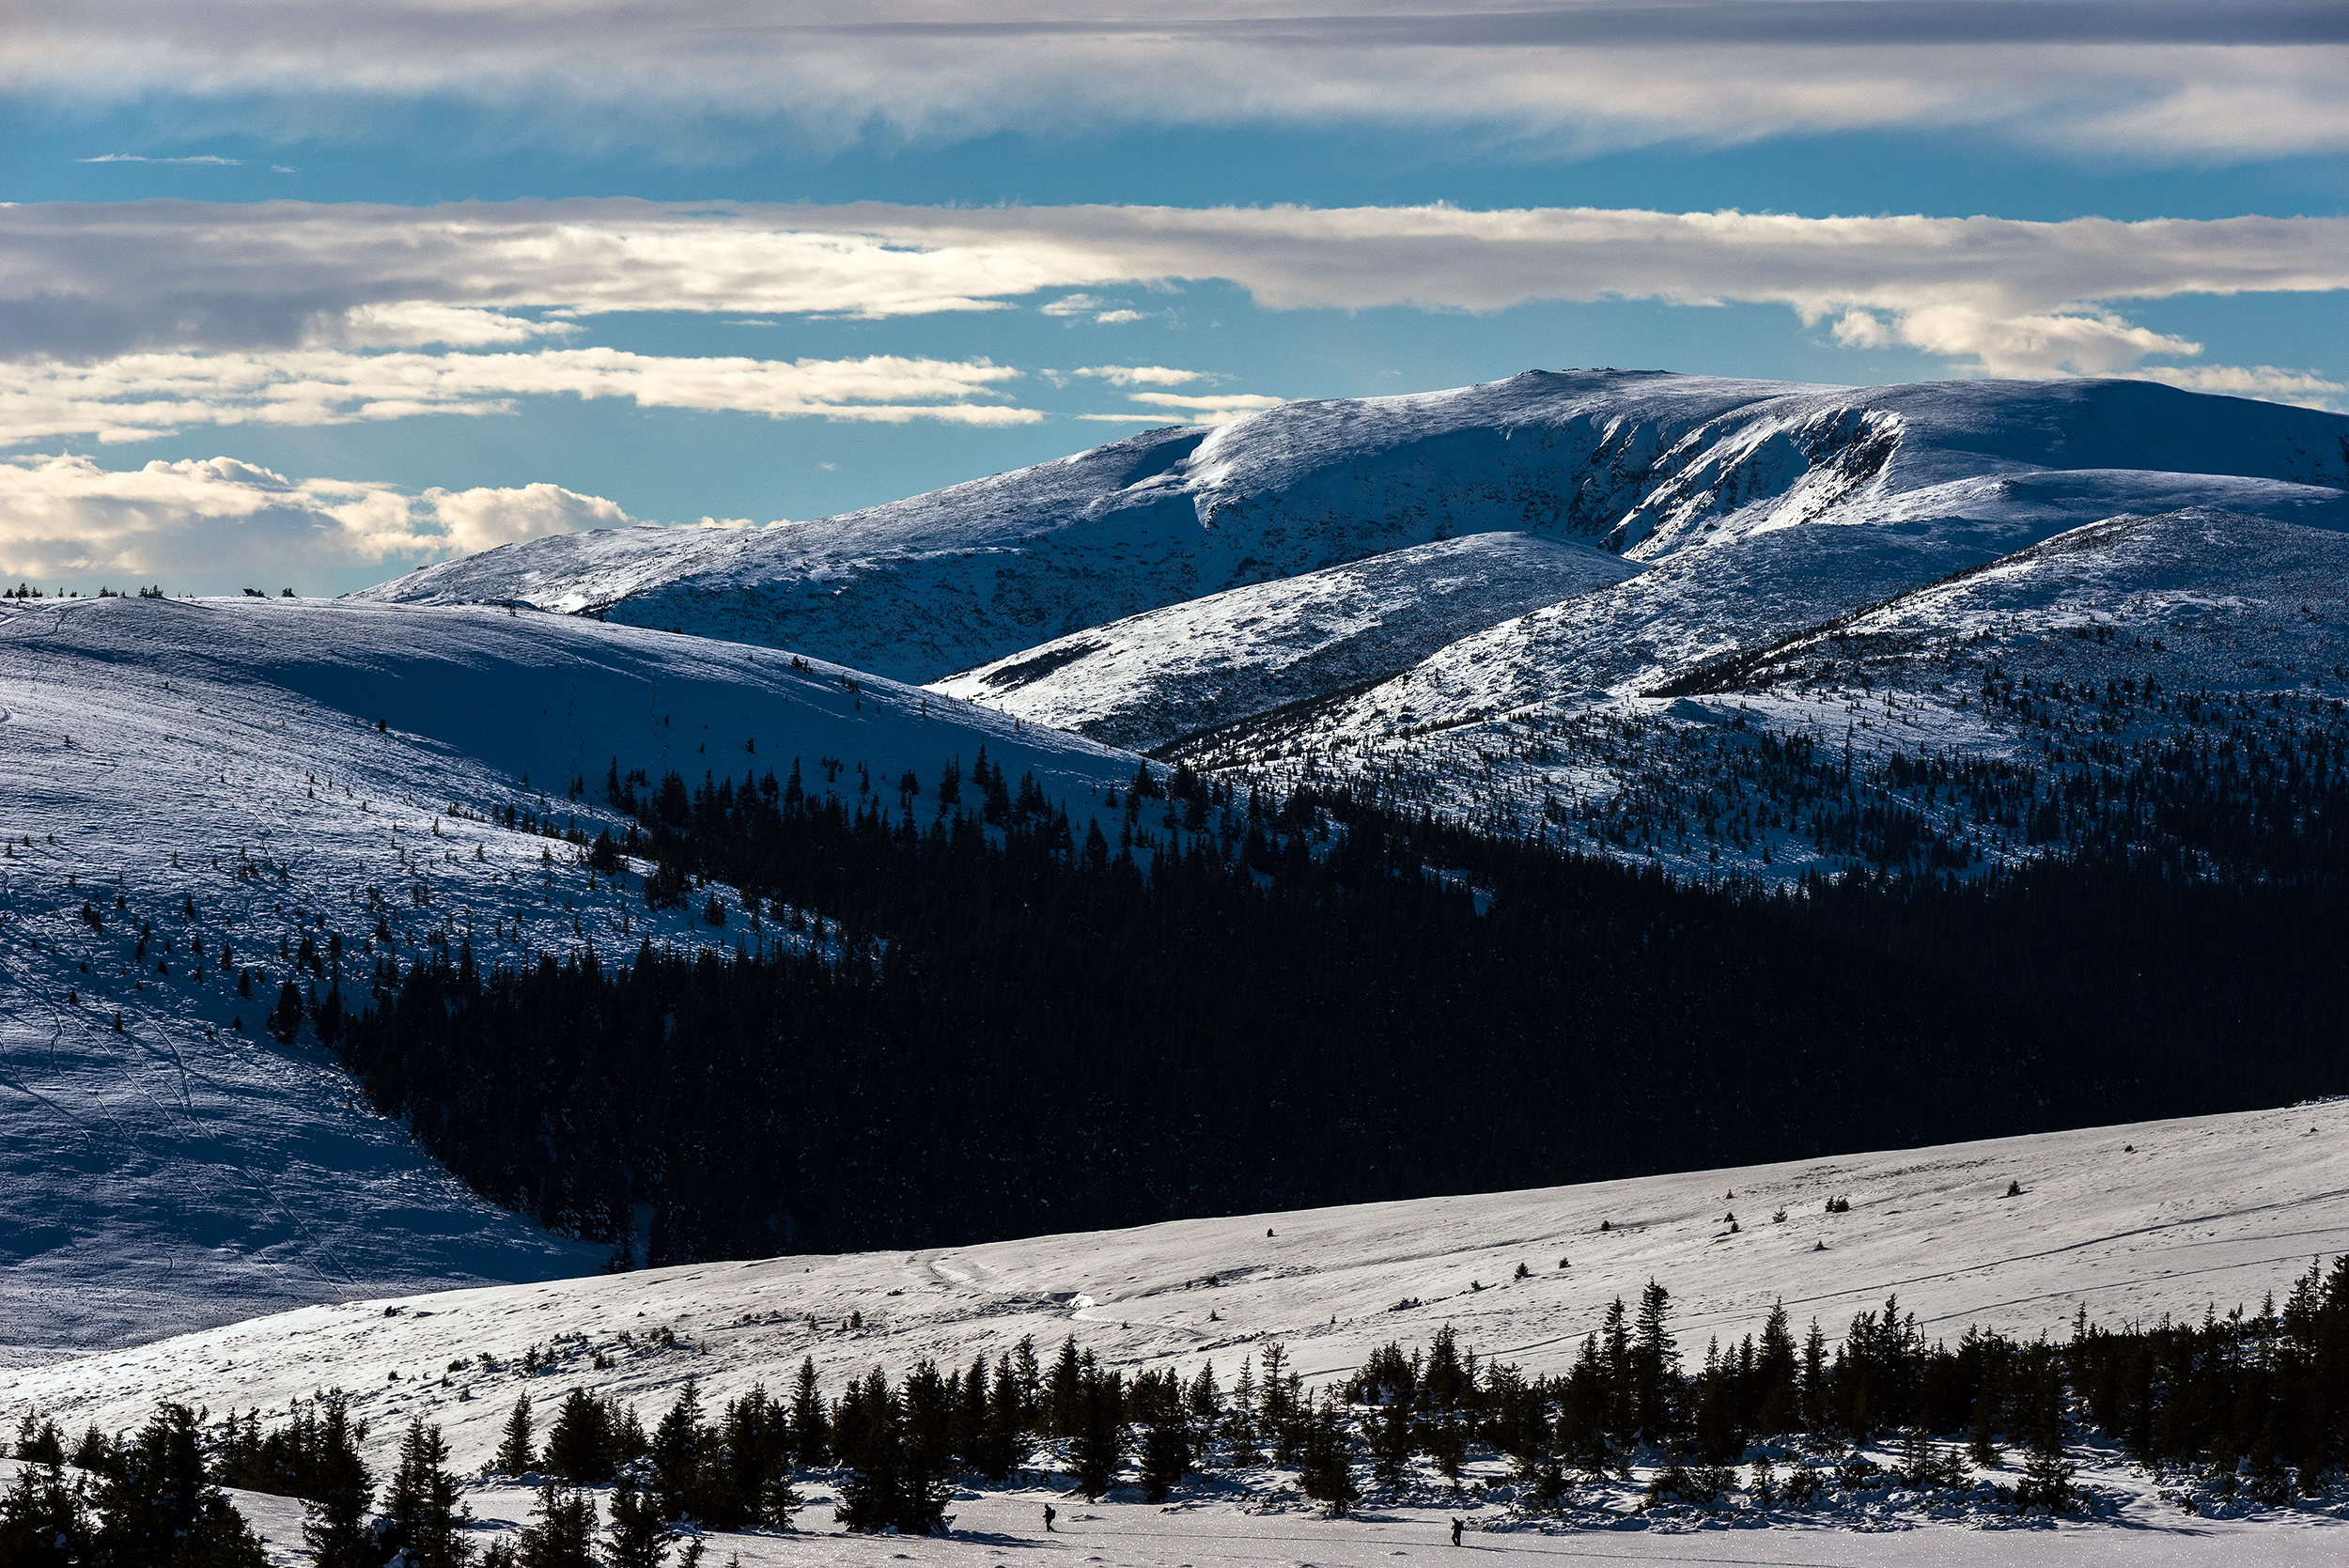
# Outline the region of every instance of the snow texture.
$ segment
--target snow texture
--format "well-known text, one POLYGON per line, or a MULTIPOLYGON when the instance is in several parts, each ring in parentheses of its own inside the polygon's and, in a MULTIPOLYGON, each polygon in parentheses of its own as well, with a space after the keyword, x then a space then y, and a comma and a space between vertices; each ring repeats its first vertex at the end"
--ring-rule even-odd
POLYGON ((1083 803, 1097 784, 1132 774, 1134 757, 917 691, 754 649, 549 614, 272 599, 194 600, 0 601, 0 1365, 51 1359, 295 1305, 461 1282, 547 1279, 599 1267, 605 1252, 552 1236, 475 1199, 354 1096, 350 1081, 307 1034, 282 1048, 262 1028, 284 980, 301 939, 343 938, 346 995, 364 996, 382 919, 403 967, 431 945, 468 942, 483 968, 589 947, 625 958, 638 944, 788 940, 778 927, 708 926, 700 896, 684 912, 648 912, 632 876, 595 877, 575 846, 488 820, 506 804, 592 833, 608 768, 786 774, 796 761, 817 790, 823 756, 846 763, 835 787, 853 797, 859 762, 892 798, 899 769, 930 780, 955 755, 968 768, 981 743, 1014 779, 1033 768, 1048 794, 1083 803), (241 997, 235 970, 263 973, 241 997))
MULTIPOLYGON (((2204 505, 2349 525, 2349 421, 2336 415, 2126 381, 1942 382, 1859 390, 1613 371, 1530 372, 1495 383, 1409 396, 1293 403, 1214 428, 1151 431, 1059 460, 832 519, 744 531, 637 529, 590 532, 519 544, 423 569, 367 592, 373 598, 414 602, 511 601, 807 650, 904 680, 935 681, 1143 612, 1465 535, 1505 532, 1595 544, 1640 564, 1724 550, 1793 529, 1816 541, 1834 524, 1866 524, 1862 564, 1840 555, 1809 577, 1771 575, 1773 595, 1810 585, 1883 596, 2115 513, 2204 505)), ((1731 638, 1750 602, 1730 587, 1716 595, 1715 637, 1731 638)), ((1035 695, 1071 722, 1076 694, 1064 680, 1035 695)), ((1269 640, 1267 655, 1294 658, 1288 640, 1269 640)), ((1398 615, 1407 644, 1423 623, 1398 615)))
POLYGON ((1466 633, 1631 576, 1638 567, 1590 546, 1505 531, 1412 547, 1281 581, 1232 589, 1086 630, 933 685, 931 689, 1143 751, 1230 721, 1400 673, 1466 633))
MULTIPOLYGON (((459 1469, 487 1461, 514 1396, 527 1389, 544 1414, 572 1386, 619 1396, 655 1416, 691 1375, 711 1406, 762 1381, 774 1392, 812 1356, 829 1393, 876 1363, 900 1373, 924 1357, 955 1366, 1034 1334, 1047 1354, 1066 1334, 1113 1369, 1195 1368, 1211 1358, 1224 1381, 1276 1339, 1311 1387, 1340 1379, 1389 1339, 1419 1345, 1446 1322, 1480 1353, 1536 1372, 1561 1372, 1610 1301, 1658 1279, 1674 1294, 1673 1328, 1686 1354, 1757 1330, 1774 1299, 1831 1334, 1895 1292, 1931 1338, 1953 1340, 1970 1324, 2014 1335, 2064 1334, 2077 1307, 2109 1324, 2250 1306, 2349 1241, 2349 1102, 1510 1193, 1215 1219, 907 1253, 778 1258, 319 1306, 0 1377, 0 1408, 38 1405, 69 1428, 127 1425, 163 1398, 278 1415, 322 1386, 350 1389, 380 1469, 412 1415, 443 1426, 459 1469), (554 1364, 527 1380, 521 1362, 535 1346, 554 1364)), ((1502 1525, 1501 1494, 1426 1492, 1374 1506, 1351 1525, 1318 1520, 1261 1473, 1188 1486, 1165 1511, 1109 1500, 1090 1508, 1033 1484, 957 1498, 955 1541, 851 1541, 837 1537, 820 1502, 802 1518, 815 1537, 715 1539, 751 1562, 917 1560, 981 1564, 1040 1546, 1134 1563, 1356 1563, 1439 1546, 1446 1514, 1502 1525), (1067 1540, 1038 1541, 1037 1508, 1059 1500, 1067 1540)), ((2188 1518, 2112 1452, 2091 1443, 2074 1454, 2110 1509, 2101 1524, 1990 1531, 1930 1523, 1897 1499, 1813 1528, 1688 1535, 1660 1521, 1603 1534, 1479 1533, 1477 1549, 1679 1561, 1828 1563, 2019 1561, 2102 1552, 2125 1561, 2338 1560, 2349 1555, 2349 1528, 2322 1512, 2288 1511, 2250 1523, 2188 1518)), ((520 1524, 528 1498, 512 1487, 474 1493, 475 1514, 520 1524)))

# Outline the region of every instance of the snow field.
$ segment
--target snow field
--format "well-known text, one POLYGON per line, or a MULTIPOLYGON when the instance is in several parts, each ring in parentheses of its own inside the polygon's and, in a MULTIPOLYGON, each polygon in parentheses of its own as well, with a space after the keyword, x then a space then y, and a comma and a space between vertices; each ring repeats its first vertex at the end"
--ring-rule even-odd
POLYGON ((301 941, 341 938, 346 1001, 363 999, 374 962, 471 944, 483 968, 584 949, 623 959, 646 938, 665 943, 791 940, 775 923, 751 929, 728 889, 729 925, 644 907, 640 876, 599 877, 573 844, 489 820, 504 805, 592 832, 611 758, 651 774, 801 770, 820 789, 820 757, 869 765, 880 789, 910 767, 933 784, 941 764, 985 743, 1013 777, 1034 768, 1048 792, 1084 801, 1097 784, 1131 775, 1132 757, 930 695, 775 654, 565 617, 305 601, 7 601, 0 613, 0 1364, 43 1360, 314 1301, 476 1281, 552 1278, 599 1266, 604 1257, 481 1203, 353 1097, 350 1080, 308 1034, 283 1048, 262 1027, 301 941), (221 960, 265 975, 246 998, 221 960))

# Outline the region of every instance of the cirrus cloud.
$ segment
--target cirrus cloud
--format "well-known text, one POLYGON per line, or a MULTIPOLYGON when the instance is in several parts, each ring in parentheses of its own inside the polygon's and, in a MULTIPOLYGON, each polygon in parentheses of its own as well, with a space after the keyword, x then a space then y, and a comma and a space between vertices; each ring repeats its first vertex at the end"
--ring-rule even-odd
MULTIPOLYGON (((657 311, 881 318, 992 309, 1041 291, 1229 279, 1269 308, 1497 310, 1530 302, 1645 299, 1682 304, 1777 303, 1854 345, 1905 345, 1994 376, 2124 373, 2148 358, 2195 356, 2195 344, 2127 322, 2115 303, 2197 294, 2331 291, 2349 287, 2349 218, 2031 222, 1990 217, 1834 216, 1584 209, 1061 207, 964 210, 856 204, 830 208, 665 205, 620 198, 428 208, 160 202, 13 208, 0 221, 0 354, 84 360, 158 347, 248 350, 425 337, 476 344, 566 331, 573 321, 516 314, 657 311)), ((591 370, 558 350, 537 356, 571 373, 583 396, 691 379, 760 388, 747 406, 767 412, 791 376, 757 362, 697 362, 703 372, 591 370)), ((905 410, 851 416, 1009 419, 1005 411, 938 416, 905 410)))
POLYGON ((661 357, 596 348, 510 353, 354 352, 337 349, 299 349, 276 353, 135 353, 78 365, 53 359, 0 362, 0 445, 70 435, 94 435, 104 443, 143 441, 195 426, 332 426, 440 414, 510 414, 526 396, 622 397, 640 406, 898 424, 918 420, 993 427, 1034 422, 1042 416, 1032 411, 984 400, 1020 372, 981 360, 957 362, 876 356, 840 361, 661 357))
POLYGON ((653 8, 626 0, 401 0, 323 9, 293 0, 228 0, 195 8, 156 0, 24 0, 0 36, 0 68, 22 92, 86 106, 169 101, 189 119, 257 134, 405 134, 397 108, 427 101, 480 105, 517 142, 641 147, 685 160, 732 137, 752 143, 776 122, 841 145, 881 124, 904 137, 940 139, 1038 126, 1402 125, 1561 150, 1887 129, 1977 128, 2019 142, 2141 159, 2261 156, 2349 146, 2349 27, 2325 0, 1684 0, 1664 6, 1595 0, 1516 9, 1399 0, 1322 9, 1210 0, 1181 7, 1112 0, 1077 9, 1035 0, 879 0, 848 15, 815 0, 683 0, 653 8))

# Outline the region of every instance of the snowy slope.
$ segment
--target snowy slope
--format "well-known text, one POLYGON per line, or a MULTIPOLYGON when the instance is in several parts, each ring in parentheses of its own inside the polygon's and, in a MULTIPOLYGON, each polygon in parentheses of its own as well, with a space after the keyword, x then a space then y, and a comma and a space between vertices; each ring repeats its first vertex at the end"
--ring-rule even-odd
POLYGON ((1635 565, 1587 545, 1504 531, 1390 551, 1352 564, 1208 596, 1089 629, 932 685, 932 690, 1142 751, 1200 729, 1397 673, 1458 638, 1507 618, 1616 582, 1639 570, 1635 565))
POLYGON ((778 939, 776 928, 714 930, 684 913, 652 915, 635 890, 592 875, 571 845, 486 820, 503 805, 589 828, 608 767, 786 773, 796 758, 819 788, 818 758, 871 765, 876 778, 972 757, 982 743, 1014 778, 1032 768, 1049 793, 1084 800, 1097 782, 1131 775, 1133 757, 914 691, 748 648, 548 614, 293 601, 101 600, 0 603, 0 1362, 45 1359, 301 1303, 466 1281, 542 1279, 599 1266, 603 1253, 548 1236, 478 1202, 428 1162, 399 1129, 350 1104, 350 1083, 307 1037, 281 1049, 261 1022, 290 966, 280 944, 341 936, 350 991, 363 993, 381 919, 403 965, 429 943, 469 940, 483 966, 589 945, 616 955, 642 940, 778 939), (222 944, 264 976, 247 999, 222 971, 222 944), (595 786, 587 800, 565 800, 575 777, 595 786))
MULTIPOLYGON (((2249 1305, 2349 1242, 2349 1104, 2336 1104, 1532 1191, 1211 1219, 911 1253, 781 1258, 319 1307, 0 1377, 0 1407, 38 1405, 69 1425, 129 1423, 162 1397, 275 1413, 321 1386, 350 1389, 380 1463, 412 1414, 443 1426, 460 1469, 488 1458, 513 1397, 526 1388, 542 1405, 575 1385, 617 1394, 656 1414, 691 1375, 710 1405, 762 1381, 772 1391, 812 1356, 829 1391, 865 1369, 995 1357, 1031 1333, 1048 1351, 1066 1334, 1124 1370, 1214 1362, 1224 1379, 1277 1339, 1311 1386, 1342 1376, 1389 1339, 1418 1345, 1445 1322, 1480 1351, 1538 1373, 1563 1370, 1609 1301, 1658 1279, 1674 1294, 1674 1329, 1687 1355, 1755 1330, 1774 1299, 1834 1335, 1894 1292, 1933 1339, 1954 1340, 1969 1324, 2012 1334, 2065 1333, 2077 1307, 2109 1324, 2249 1305), (560 1364, 527 1382, 519 1363, 535 1345, 560 1364)), ((1358 1561, 1434 1544, 1445 1512, 1483 1518, 1494 1505, 1472 1498, 1374 1510, 1353 1532, 1206 1488, 1165 1514, 1110 1502, 1089 1511, 1063 1501, 1076 1538, 1056 1545, 1025 1541, 1047 1492, 1017 1489, 958 1504, 960 1543, 894 1543, 864 1555, 846 1541, 739 1543, 746 1561, 888 1560, 893 1550, 944 1563, 994 1563, 1010 1545, 1114 1552, 1121 1562, 1358 1561)), ((1794 1551, 1735 1538, 1632 1533, 1579 1537, 1581 1552, 1719 1561, 2011 1561, 2030 1539, 1936 1530, 1900 1553, 1864 1554, 1865 1537, 1793 1530, 1794 1551)), ((2123 1560, 2196 1560, 2195 1545, 2233 1539, 2227 1526, 2155 1509, 2149 1497, 2099 1548, 2123 1560)), ((2284 1560, 2349 1551, 2349 1528, 2311 1535, 2252 1533, 2284 1560)), ((527 1499, 489 1490, 475 1511, 519 1521, 527 1499)), ((1501 1536, 1488 1547, 1558 1555, 1567 1542, 1501 1536)), ((811 1509, 807 1525, 830 1531, 828 1510, 811 1509)))
MULTIPOLYGON (((1902 591, 1861 529, 1820 551, 1765 536, 1735 553, 1750 572, 1732 575, 1712 558, 1674 557, 1638 577, 1460 640, 1393 679, 1304 708, 1238 724, 1177 749, 1196 766, 1249 768, 1283 781, 1312 774, 1383 781, 1406 798, 1460 816, 1526 828, 1637 801, 1641 812, 1691 821, 1723 784, 1720 746, 1767 734, 1805 736, 1864 758, 1906 755, 2021 756, 2046 737, 2046 720, 1984 710, 1978 692, 1989 669, 2088 694, 2123 679, 2175 693, 2214 692, 2335 705, 2349 697, 2349 533, 2238 513, 2194 508, 2088 524, 2020 551, 1902 591), (1733 593, 1743 609, 1733 625, 1716 619, 1719 597, 1733 593)), ((1729 866, 1786 877, 1836 861, 1781 830, 1733 846, 1706 836, 1638 849, 1637 857, 1703 877, 1729 866)), ((2204 721, 2148 702, 2099 731, 2119 742, 2157 735, 2190 737, 2204 721)), ((1964 811, 1926 791, 1903 802, 1934 822, 1963 830, 1964 811)))
POLYGON ((519 601, 564 611, 599 608, 626 622, 800 648, 908 680, 936 680, 1151 609, 1463 535, 1510 531, 1589 542, 1643 563, 1812 523, 1874 522, 1872 533, 1918 545, 1923 577, 1948 557, 1980 562, 2112 512, 2219 504, 2269 515, 2341 510, 2349 474, 2349 421, 2335 415, 2119 381, 1940 382, 1875 389, 1820 388, 1642 373, 1527 373, 1500 382, 1410 396, 1289 404, 1213 429, 1148 432, 1061 460, 836 518, 747 532, 621 530, 538 540, 423 569, 368 592, 373 598, 410 602, 519 601))

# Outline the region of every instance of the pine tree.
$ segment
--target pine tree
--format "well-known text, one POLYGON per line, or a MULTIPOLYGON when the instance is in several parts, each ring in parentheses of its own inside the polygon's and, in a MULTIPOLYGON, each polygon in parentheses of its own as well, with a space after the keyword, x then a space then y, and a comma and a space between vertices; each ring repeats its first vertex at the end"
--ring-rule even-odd
POLYGON ((1078 1489, 1091 1501, 1112 1488, 1124 1445, 1123 1380, 1119 1373, 1103 1373, 1090 1364, 1083 1366, 1078 1378, 1076 1425, 1069 1450, 1070 1461, 1075 1470, 1078 1489))
POLYGON ((1154 1406, 1145 1424, 1141 1457, 1141 1478, 1146 1501, 1162 1503, 1189 1470, 1191 1444, 1189 1423, 1179 1406, 1169 1400, 1154 1406))
POLYGON ((2022 1508, 2045 1507, 2057 1514, 2069 1510, 2075 1469, 2065 1459, 2061 1416, 2056 1412, 2054 1398, 2048 1399, 2033 1430, 2023 1477, 2016 1489, 2016 1502, 2022 1508))
POLYGON ((579 1388, 569 1391, 547 1440, 544 1463, 552 1475, 573 1485, 602 1483, 610 1479, 615 1467, 611 1412, 606 1405, 579 1388))
POLYGON ((506 1423, 495 1461, 498 1469, 508 1475, 519 1476, 530 1472, 537 1463, 535 1448, 531 1401, 525 1391, 518 1396, 506 1423))
POLYGON ((1383 1485, 1390 1487, 1399 1486, 1407 1477, 1412 1448, 1412 1424, 1408 1406, 1401 1397, 1392 1397, 1381 1411, 1372 1437, 1376 1479, 1383 1485))
POLYGON ((350 1422, 345 1397, 337 1389, 327 1395, 316 1428, 315 1450, 309 1460, 311 1514, 303 1525, 303 1539, 314 1554, 319 1568, 376 1568, 378 1560, 366 1522, 373 1493, 373 1478, 358 1452, 357 1444, 365 1430, 350 1422))
POLYGON ((301 993, 290 978, 283 983, 278 1000, 265 1021, 269 1032, 283 1045, 290 1045, 299 1030, 304 1010, 301 993))
POLYGON ((1019 1457, 1020 1436, 1023 1429, 1021 1393, 1010 1357, 1000 1357, 995 1370, 993 1390, 988 1403, 974 1467, 990 1479, 1001 1480, 1009 1475, 1019 1457))
POLYGON ((380 1549, 395 1555, 404 1553, 404 1568, 458 1568, 471 1558, 470 1546, 459 1532, 471 1514, 459 1500, 457 1479, 446 1469, 447 1449, 438 1426, 428 1427, 421 1417, 415 1417, 404 1436, 398 1467, 385 1494, 383 1511, 385 1524, 379 1537, 380 1549))
POLYGON ((597 1525, 594 1502, 583 1494, 560 1488, 552 1482, 542 1484, 533 1512, 537 1522, 521 1531, 520 1568, 596 1568, 592 1550, 597 1525))
POLYGON ((1666 1329, 1670 1300, 1669 1292, 1652 1278, 1642 1291, 1634 1328, 1631 1357, 1634 1381, 1636 1422, 1647 1441, 1660 1443, 1669 1437, 1672 1418, 1672 1396, 1677 1379, 1678 1355, 1674 1340, 1666 1329))
MULTIPOLYGON (((651 1471, 650 1504, 663 1519, 701 1517, 704 1486, 703 1423, 696 1378, 688 1376, 672 1406, 656 1426, 651 1444, 651 1471)), ((615 1538, 620 1527, 615 1496, 612 1523, 615 1538)))
POLYGON ((83 1481, 67 1482, 61 1456, 56 1459, 24 1462, 6 1494, 0 1494, 0 1563, 25 1568, 73 1568, 91 1560, 96 1527, 83 1481))
POLYGON ((1326 1401, 1317 1411, 1305 1418, 1306 1430, 1299 1484, 1306 1497, 1327 1504, 1331 1516, 1343 1516, 1361 1495, 1350 1471, 1352 1443, 1344 1427, 1334 1401, 1326 1401))
POLYGON ((829 1424, 812 1357, 806 1357, 797 1374, 791 1401, 789 1427, 794 1460, 802 1468, 817 1468, 826 1464, 832 1455, 828 1436, 829 1424))
POLYGON ((662 1557, 677 1536, 654 1497, 642 1489, 631 1472, 624 1471, 619 1475, 608 1509, 608 1528, 601 1550, 605 1568, 661 1568, 662 1557))

